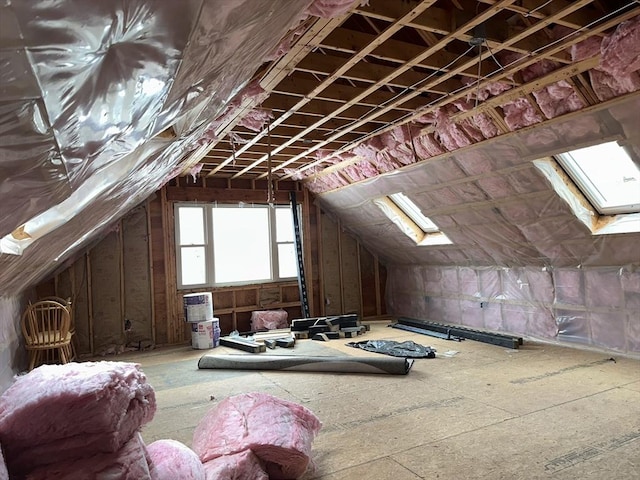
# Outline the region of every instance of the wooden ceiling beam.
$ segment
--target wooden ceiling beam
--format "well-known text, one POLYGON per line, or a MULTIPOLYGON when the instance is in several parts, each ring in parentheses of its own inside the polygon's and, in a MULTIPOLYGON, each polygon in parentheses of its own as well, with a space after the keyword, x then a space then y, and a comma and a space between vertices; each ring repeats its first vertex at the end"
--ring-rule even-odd
MULTIPOLYGON (((411 11, 386 29, 371 43, 354 55, 351 61, 354 64, 363 59, 379 45, 392 36, 396 32, 403 28, 405 24, 413 19, 413 18, 426 10, 435 3, 435 0, 424 0, 411 11)), ((349 63, 328 77, 311 93, 309 97, 302 99, 296 109, 301 107, 307 103, 325 88, 332 84, 333 81, 341 76, 349 67, 349 63)), ((282 118, 284 121, 285 114, 274 121, 276 122, 282 118)), ((250 144, 246 144, 246 149, 250 148, 250 144)), ((237 175, 240 175, 247 170, 243 170, 237 175)), ((261 133, 263 135, 266 133, 264 129, 261 133)), ((309 48, 310 52, 314 48, 309 48)), ((296 46, 300 43, 299 41, 296 46)))
MULTIPOLYGON (((333 50, 349 53, 357 52, 375 40, 378 36, 344 28, 338 28, 330 35, 325 38, 322 45, 333 50)), ((370 56, 387 61, 403 64, 421 55, 429 46, 421 46, 411 43, 390 39, 382 43, 371 52, 370 56)), ((443 48, 432 52, 429 56, 425 56, 421 62, 416 62, 414 65, 437 71, 448 71, 457 62, 463 62, 471 57, 462 56, 449 52, 443 48)), ((478 72, 470 71, 468 76, 476 76, 478 72)), ((485 75, 491 72, 487 69, 481 73, 485 75)))
MULTIPOLYGON (((480 104, 472 111, 459 113, 450 118, 454 123, 482 112, 490 113, 495 107, 524 96, 547 85, 579 75, 598 65, 599 57, 592 57, 562 68, 520 87, 508 91, 498 96, 491 98, 480 104)), ((597 35, 638 14, 638 8, 601 24, 585 34, 581 37, 569 40, 553 48, 559 50, 590 36, 597 35)), ((353 162, 346 161, 331 168, 339 169, 341 165, 347 166, 353 162)), ((520 68, 537 61, 539 57, 528 60, 520 68)), ((461 97, 461 95, 456 95, 447 99, 447 103, 461 97)), ((424 134, 434 130, 430 127, 423 129, 424 134)), ((336 155, 353 147, 351 144, 347 149, 336 151, 336 155)), ((303 167, 305 169, 314 167, 313 162, 303 167)), ((305 152, 305 156, 309 156, 309 152, 305 152)), ((504 72, 500 75, 505 75, 509 72, 504 72)), ((313 174, 310 178, 317 176, 313 174)), ((284 178, 289 178, 285 174, 284 178)))
MULTIPOLYGON (((456 39, 452 35, 445 37, 436 44, 425 50, 422 54, 407 62, 396 70, 391 76, 394 77, 402 73, 413 66, 418 64, 430 56, 435 52, 440 50, 456 39)), ((499 11, 506 5, 513 3, 516 0, 501 0, 499 3, 489 8, 468 22, 459 29, 462 31, 466 31, 482 23, 499 11)), ((373 118, 389 110, 393 109, 393 105, 402 105, 408 100, 420 94, 415 91, 411 91, 397 100, 373 112, 368 118, 373 118)), ((468 61, 463 66, 458 68, 462 71, 471 68, 468 61)), ((343 132, 337 132, 331 139, 340 137, 343 132)), ((316 145, 309 152, 319 149, 322 146, 316 145)), ((356 127, 352 125, 346 129, 347 132, 356 127)), ((432 83, 437 84, 440 77, 437 77, 432 83)), ((290 162, 296 161, 299 157, 293 157, 290 162)), ((275 168, 278 169, 286 167, 286 164, 275 168)), ((390 79, 385 79, 380 83, 385 83, 390 79)), ((366 123, 367 119, 362 119, 361 122, 366 123)), ((422 85, 418 90, 424 88, 422 85)), ((453 75, 450 73, 449 78, 453 75)))
MULTIPOLYGON (((579 0, 571 3, 571 5, 555 13, 544 20, 537 22, 531 27, 525 30, 508 40, 506 47, 509 43, 514 43, 532 33, 541 30, 558 19, 562 18, 589 3, 592 0, 579 0)), ((481 82, 480 85, 502 79, 526 66, 536 62, 543 58, 554 54, 566 48, 572 44, 580 41, 581 37, 576 37, 561 43, 543 54, 524 60, 511 68, 503 70, 490 78, 481 82)), ((446 97, 431 105, 425 110, 417 112, 401 121, 398 124, 406 123, 417 117, 434 110, 441 105, 447 104, 459 98, 463 98, 467 93, 463 91, 446 97)), ((504 7, 508 3, 514 2, 497 2, 460 29, 465 32, 474 26, 483 22, 492 15, 491 13, 504 7)), ((374 116, 396 106, 394 102, 375 112, 370 116, 374 116)), ((584 37, 598 33, 606 28, 601 26, 582 35, 584 37)), ((319 143, 303 154, 308 157, 313 151, 322 147, 319 143)), ((454 71, 444 74, 443 77, 450 77, 458 72, 454 71)), ((396 126, 396 125, 380 130, 375 134, 379 134, 396 126)), ((328 141, 341 136, 342 132, 337 132, 328 141)), ((313 162, 303 168, 310 168, 317 164, 317 162, 313 162)), ((468 68, 471 65, 461 65, 459 69, 468 68)), ((417 92, 410 92, 407 96, 412 96, 417 94, 417 92)), ((360 120, 366 123, 371 117, 360 120)), ((348 131, 355 126, 355 124, 345 129, 348 131)), ((440 43, 445 42, 448 37, 445 37, 440 43)), ((289 161, 294 161, 299 158, 294 157, 289 161)), ((343 153, 339 150, 336 154, 343 153)), ((439 81, 439 78, 433 81, 435 82, 439 81)), ((403 103, 399 99, 398 104, 403 103)), ((353 144, 348 148, 353 148, 353 144)))

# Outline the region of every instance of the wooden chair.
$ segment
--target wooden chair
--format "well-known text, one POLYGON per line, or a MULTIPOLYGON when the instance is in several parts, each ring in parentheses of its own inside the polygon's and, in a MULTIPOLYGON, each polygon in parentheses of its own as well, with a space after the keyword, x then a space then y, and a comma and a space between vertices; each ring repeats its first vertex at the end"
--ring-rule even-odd
POLYGON ((71 348, 72 356, 70 360, 75 360, 77 357, 77 346, 76 344, 77 340, 75 336, 76 331, 75 328, 74 315, 72 301, 71 297, 65 298, 60 297, 56 296, 49 296, 39 299, 42 300, 50 300, 55 301, 61 304, 66 307, 69 312, 70 318, 70 327, 69 331, 71 335, 71 348))
POLYGON ((29 305, 22 316, 21 326, 25 341, 25 347, 29 353, 29 371, 43 363, 59 362, 64 364, 71 361, 72 353, 70 326, 71 322, 69 311, 63 304, 52 300, 43 300, 29 305))

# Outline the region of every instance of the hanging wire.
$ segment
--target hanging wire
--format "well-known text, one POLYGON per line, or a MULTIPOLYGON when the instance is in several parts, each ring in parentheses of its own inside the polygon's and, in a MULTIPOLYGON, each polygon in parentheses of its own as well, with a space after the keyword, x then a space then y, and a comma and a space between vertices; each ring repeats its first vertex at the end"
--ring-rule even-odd
POLYGON ((268 169, 267 176, 267 201, 270 207, 275 207, 275 196, 273 186, 273 182, 272 161, 271 154, 272 146, 270 129, 271 121, 267 125, 268 146, 267 169, 268 169))
POLYGON ((474 108, 477 108, 479 99, 480 87, 482 73, 481 69, 482 63, 482 43, 478 43, 478 65, 477 80, 476 84, 477 84, 475 100, 475 104, 474 108))
POLYGON ((526 18, 530 16, 536 12, 540 10, 551 3, 552 3, 553 0, 548 0, 548 1, 534 9, 533 9, 522 15, 526 18))

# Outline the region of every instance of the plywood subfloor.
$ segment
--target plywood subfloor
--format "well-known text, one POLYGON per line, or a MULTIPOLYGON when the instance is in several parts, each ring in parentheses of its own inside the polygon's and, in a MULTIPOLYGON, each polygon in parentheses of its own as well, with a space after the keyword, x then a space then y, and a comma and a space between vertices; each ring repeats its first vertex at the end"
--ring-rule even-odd
MULTIPOLYGON (((157 392, 158 411, 153 421, 142 431, 146 442, 168 437, 190 444, 194 426, 216 401, 241 392, 262 391, 303 404, 317 414, 325 425, 314 443, 315 472, 304 479, 360 480, 471 479, 625 479, 640 478, 640 362, 627 358, 610 359, 608 354, 527 342, 519 351, 468 341, 457 343, 387 328, 382 324, 373 324, 372 331, 362 338, 409 339, 438 349, 438 358, 418 360, 407 376, 274 372, 197 371, 197 359, 205 352, 183 347, 118 357, 140 362, 157 392), (454 356, 445 356, 447 351, 458 351, 454 356)), ((297 347, 309 354, 365 354, 336 340, 324 344, 310 341, 297 347)), ((222 347, 206 353, 236 353, 222 347)))

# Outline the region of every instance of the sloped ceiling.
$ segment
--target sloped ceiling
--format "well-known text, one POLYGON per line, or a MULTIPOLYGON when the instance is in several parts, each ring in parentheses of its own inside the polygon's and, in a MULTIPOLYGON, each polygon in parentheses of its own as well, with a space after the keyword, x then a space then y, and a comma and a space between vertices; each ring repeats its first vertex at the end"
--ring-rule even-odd
MULTIPOLYGON (((300 179, 330 207, 339 210, 339 194, 383 175, 436 161, 449 171, 448 153, 539 127, 615 99, 633 95, 640 87, 637 45, 638 1, 491 0, 417 1, 286 0, 278 1, 192 0, 178 4, 168 0, 142 0, 115 5, 77 0, 49 3, 6 2, 0 8, 0 53, 4 67, 0 75, 0 236, 15 235, 16 244, 32 242, 23 256, 0 254, 0 294, 18 292, 52 270, 80 246, 176 175, 199 174, 205 178, 300 179)), ((482 260, 484 254, 411 256, 388 256, 389 261, 457 262, 482 260)), ((510 247, 500 256, 489 255, 486 262, 545 256, 541 250, 510 247)), ((532 186, 541 184, 534 173, 492 166, 503 181, 532 174, 532 186)), ((452 220, 461 228, 452 236, 478 235, 462 218, 452 220)), ((362 236, 377 234, 356 218, 362 236)), ((482 193, 466 195, 465 201, 481 201, 482 193)), ((474 174, 459 161, 457 166, 464 176, 474 174)))
POLYGON ((451 151, 574 112, 640 89, 638 57, 640 5, 634 1, 493 0, 401 1, 372 0, 356 6, 345 16, 305 25, 280 47, 287 53, 268 67, 258 84, 268 93, 258 90, 246 97, 246 109, 257 107, 242 119, 231 119, 219 128, 208 146, 190 161, 203 177, 266 178, 271 171, 274 179, 303 179, 308 188, 317 193, 329 191, 451 151), (612 38, 618 27, 628 19, 626 30, 612 38))

